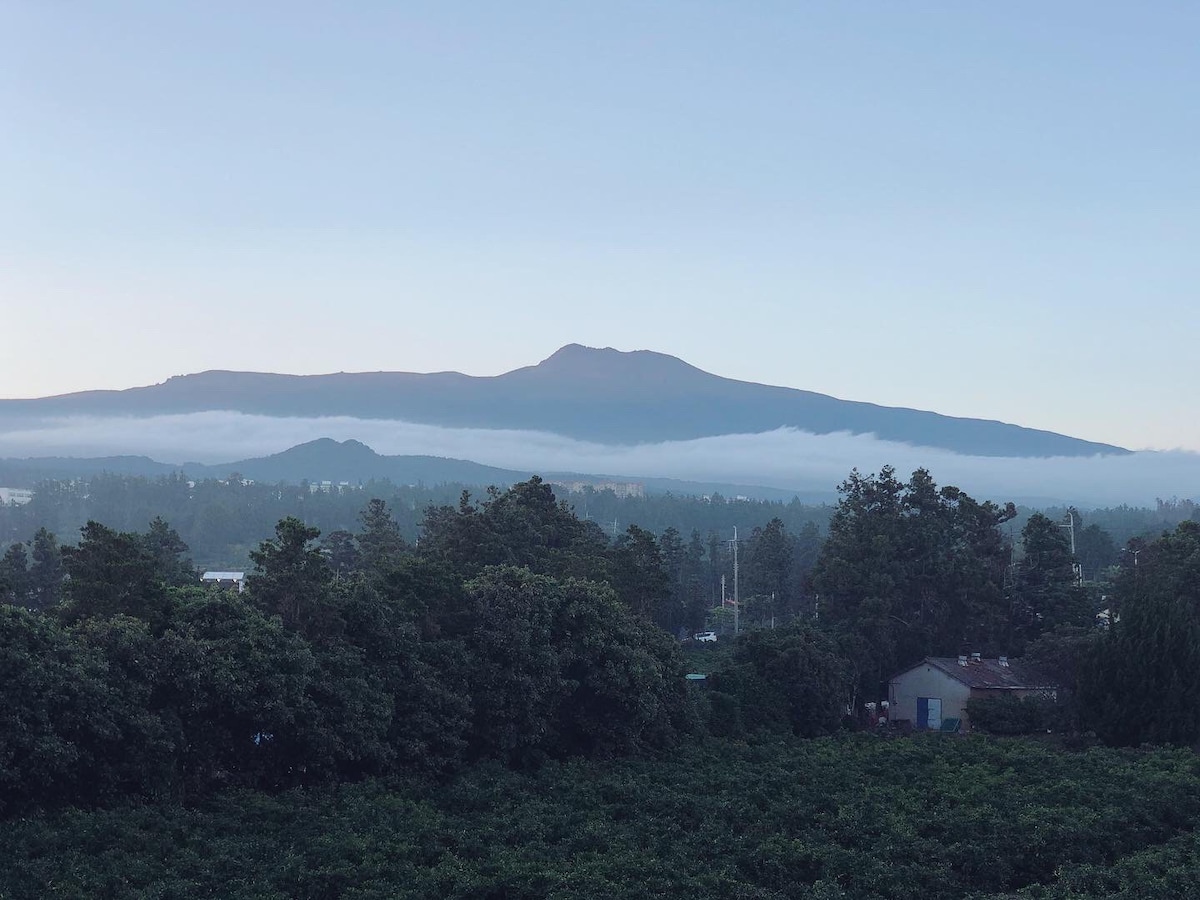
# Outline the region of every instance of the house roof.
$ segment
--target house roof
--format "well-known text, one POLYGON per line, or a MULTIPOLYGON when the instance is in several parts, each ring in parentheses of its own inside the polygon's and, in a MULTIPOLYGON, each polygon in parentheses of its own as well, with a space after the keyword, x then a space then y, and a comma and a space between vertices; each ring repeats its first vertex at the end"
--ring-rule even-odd
POLYGON ((968 659, 964 667, 957 658, 942 658, 928 657, 921 663, 894 677, 898 677, 922 665, 930 665, 972 689, 1009 690, 1055 690, 1059 687, 1046 676, 1019 659, 1012 659, 1002 666, 999 659, 968 659))
POLYGON ((245 572, 219 571, 207 571, 202 574, 201 579, 203 581, 217 580, 224 581, 242 581, 245 577, 245 572))

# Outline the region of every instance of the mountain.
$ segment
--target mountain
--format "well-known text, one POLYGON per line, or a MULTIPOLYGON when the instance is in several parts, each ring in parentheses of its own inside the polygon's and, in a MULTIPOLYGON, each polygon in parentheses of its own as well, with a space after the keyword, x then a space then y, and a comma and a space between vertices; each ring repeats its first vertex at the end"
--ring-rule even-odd
POLYGON ((347 373, 306 376, 220 371, 173 377, 162 384, 119 391, 92 391, 31 400, 0 400, 0 428, 27 419, 69 416, 143 416, 223 410, 271 416, 339 416, 401 420, 438 426, 542 431, 604 444, 635 444, 765 432, 788 426, 817 434, 847 432, 972 455, 1026 457, 1075 456, 1129 453, 1123 448, 989 420, 950 417, 931 412, 843 400, 814 392, 727 379, 701 370, 671 356, 650 351, 623 352, 571 344, 538 364, 490 377, 473 377, 454 372, 423 374, 399 372, 347 373))
POLYGON ((447 483, 506 486, 528 478, 532 474, 501 469, 469 461, 428 456, 384 456, 357 440, 338 441, 324 438, 300 444, 278 454, 216 465, 184 464, 181 468, 188 476, 199 478, 210 477, 223 478, 234 472, 255 481, 298 483, 305 480, 359 483, 374 480, 389 480, 396 484, 422 484, 433 485, 447 483))
POLYGON ((534 473, 511 471, 464 460, 425 456, 383 456, 355 439, 342 442, 324 438, 296 446, 277 454, 216 464, 186 463, 175 465, 159 462, 145 456, 127 456, 84 458, 60 457, 0 458, 0 484, 15 487, 32 487, 40 480, 67 480, 105 474, 154 478, 181 472, 191 478, 224 478, 235 472, 248 479, 271 483, 280 482, 325 481, 359 483, 375 480, 389 480, 396 484, 450 484, 506 486, 528 478, 534 473))

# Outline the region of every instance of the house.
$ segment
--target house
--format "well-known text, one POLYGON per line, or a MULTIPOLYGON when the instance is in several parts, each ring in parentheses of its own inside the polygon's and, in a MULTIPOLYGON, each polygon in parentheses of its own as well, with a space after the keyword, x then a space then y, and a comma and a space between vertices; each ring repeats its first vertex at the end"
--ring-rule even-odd
POLYGON ((33 500, 33 491, 28 489, 0 487, 0 505, 11 504, 16 506, 28 504, 33 500))
POLYGON ((964 730, 968 729, 966 706, 968 700, 1002 697, 1055 696, 1058 687, 1022 660, 1009 660, 1006 656, 987 660, 977 653, 956 658, 929 658, 892 678, 889 683, 889 716, 893 722, 908 721, 918 730, 940 730, 944 720, 959 719, 964 730))
POLYGON ((230 589, 236 589, 239 594, 245 590, 245 572, 237 571, 206 571, 201 576, 201 584, 212 585, 230 589))

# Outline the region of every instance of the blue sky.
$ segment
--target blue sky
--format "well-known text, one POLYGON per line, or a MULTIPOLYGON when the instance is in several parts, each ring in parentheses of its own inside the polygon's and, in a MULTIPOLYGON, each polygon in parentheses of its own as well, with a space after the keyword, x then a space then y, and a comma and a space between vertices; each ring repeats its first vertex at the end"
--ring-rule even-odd
POLYGON ((530 3, 82 2, 0 0, 0 397, 149 384, 183 372, 220 368, 297 372, 451 369, 489 375, 542 359, 565 342, 665 351, 720 374, 876 402, 1010 421, 1134 447, 1200 449, 1200 418, 1192 413, 1200 319, 1200 6, 1193 3, 530 3))

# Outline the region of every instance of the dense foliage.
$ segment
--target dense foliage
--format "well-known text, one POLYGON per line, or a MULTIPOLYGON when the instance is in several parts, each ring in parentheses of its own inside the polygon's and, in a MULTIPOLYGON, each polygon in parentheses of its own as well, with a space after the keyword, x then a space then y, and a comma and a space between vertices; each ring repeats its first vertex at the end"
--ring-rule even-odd
POLYGON ((711 679, 710 704, 711 708, 710 727, 714 733, 729 736, 765 730, 788 733, 803 737, 813 737, 836 732, 845 717, 852 687, 846 664, 833 638, 806 624, 786 628, 754 631, 738 642, 711 679))
POLYGON ((1200 740, 1200 620, 1200 524, 1188 520, 1147 547, 1119 577, 1112 602, 1119 616, 1090 654, 1081 684, 1082 702, 1090 712, 1089 723, 1107 741, 1118 744, 1137 744, 1145 741, 1193 744, 1200 740))
POLYGON ((387 774, 441 772, 487 757, 520 767, 574 755, 606 755, 664 749, 698 723, 676 641, 652 624, 634 578, 623 597, 605 583, 614 561, 633 565, 556 502, 546 486, 535 480, 476 508, 431 512, 425 552, 414 556, 380 504, 367 506, 351 566, 341 573, 317 545, 318 530, 287 517, 253 554, 256 567, 244 594, 192 586, 179 537, 159 520, 145 534, 118 532, 94 522, 84 526, 79 544, 63 549, 64 599, 46 612, 17 605, 0 607, 0 675, 8 686, 0 710, 0 813, 63 803, 110 803, 133 797, 189 797, 232 785, 270 789, 387 774), (501 518, 505 524, 484 541, 480 532, 501 518))
POLYGON ((1013 635, 1002 578, 1010 557, 997 526, 1016 515, 1013 508, 1002 509, 991 503, 978 503, 955 487, 937 488, 926 471, 920 470, 905 484, 886 466, 878 476, 863 476, 855 471, 841 487, 843 499, 830 525, 830 533, 814 572, 814 588, 821 597, 820 616, 841 628, 854 641, 852 654, 862 686, 872 700, 890 675, 925 656, 953 656, 965 650, 986 652, 1005 647, 1013 635))
POLYGON ((939 737, 893 740, 862 737, 745 744, 714 740, 683 748, 669 759, 547 763, 535 773, 517 773, 492 764, 476 767, 445 783, 406 780, 370 781, 334 790, 298 789, 276 796, 233 790, 193 807, 164 804, 26 818, 0 826, 0 896, 75 897, 371 898, 683 898, 963 900, 1193 897, 1200 888, 1200 762, 1188 751, 1066 753, 1033 743, 939 737))
POLYGON ((722 618, 715 590, 731 552, 716 537, 631 526, 612 536, 562 502, 541 479, 426 509, 418 542, 379 497, 364 504, 355 522, 325 534, 307 520, 286 515, 248 555, 254 566, 244 592, 199 587, 186 542, 160 517, 143 532, 88 521, 64 547, 44 528, 0 557, 0 820, 0 843, 12 865, 0 878, 0 896, 374 896, 1121 897, 1141 882, 1184 897, 1195 884, 1196 844, 1188 834, 1200 821, 1200 768, 1190 752, 1068 754, 1030 743, 838 736, 888 675, 926 655, 1020 650, 1059 687, 1057 700, 972 701, 970 721, 993 734, 1072 733, 1071 746, 1200 741, 1200 525, 1188 520, 1154 542, 1131 545, 1109 588, 1107 630, 1096 619, 1099 597, 1084 585, 1060 523, 1030 515, 1014 547, 1001 530, 1015 512, 936 484, 922 469, 903 484, 886 468, 877 476, 850 475, 825 542, 773 515, 741 542, 745 634, 711 645, 677 639, 722 618))
POLYGON ((1053 699, 1041 696, 1018 697, 1004 696, 1000 697, 968 700, 966 709, 972 729, 995 735, 1026 735, 1053 731, 1060 723, 1060 707, 1053 699))

